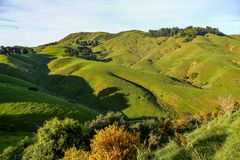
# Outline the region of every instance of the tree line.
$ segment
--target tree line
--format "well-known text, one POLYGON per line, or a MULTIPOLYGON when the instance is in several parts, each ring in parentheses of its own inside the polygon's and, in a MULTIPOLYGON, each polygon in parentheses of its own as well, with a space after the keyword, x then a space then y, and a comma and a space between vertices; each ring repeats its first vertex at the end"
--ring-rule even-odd
POLYGON ((17 46, 12 47, 8 46, 4 47, 6 46, 0 46, 0 54, 8 55, 15 54, 33 54, 36 52, 32 49, 34 48, 27 47, 17 46))
POLYGON ((84 59, 91 60, 96 60, 97 58, 95 54, 92 50, 91 48, 83 46, 80 46, 76 48, 68 47, 66 47, 66 49, 64 51, 63 57, 64 56, 79 57, 84 59))
POLYGON ((208 26, 204 28, 205 27, 198 27, 188 26, 190 27, 182 28, 175 27, 171 28, 162 28, 158 30, 149 30, 149 35, 152 37, 170 37, 172 36, 184 38, 188 41, 189 41, 196 37, 197 36, 203 36, 210 33, 211 34, 219 35, 220 36, 224 36, 225 34, 221 32, 220 32, 218 28, 213 28, 208 26))

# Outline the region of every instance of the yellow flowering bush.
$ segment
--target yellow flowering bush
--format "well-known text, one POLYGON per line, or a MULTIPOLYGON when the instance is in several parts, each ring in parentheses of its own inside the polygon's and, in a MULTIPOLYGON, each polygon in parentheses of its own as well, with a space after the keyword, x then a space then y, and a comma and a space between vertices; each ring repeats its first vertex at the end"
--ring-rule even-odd
POLYGON ((95 132, 97 133, 94 137, 91 142, 91 150, 90 152, 78 151, 74 148, 70 149, 66 151, 63 160, 114 160, 129 159, 133 160, 137 159, 137 148, 140 144, 140 139, 139 134, 136 134, 126 131, 123 126, 120 127, 113 125, 110 126, 103 129, 95 132))
POLYGON ((116 125, 112 125, 104 129, 97 131, 97 133, 94 137, 91 143, 92 155, 90 156, 94 159, 99 160, 114 160, 125 159, 129 159, 133 160, 136 159, 136 154, 137 150, 136 147, 140 145, 140 139, 139 134, 134 134, 125 130, 123 126, 119 127, 115 126, 116 125))

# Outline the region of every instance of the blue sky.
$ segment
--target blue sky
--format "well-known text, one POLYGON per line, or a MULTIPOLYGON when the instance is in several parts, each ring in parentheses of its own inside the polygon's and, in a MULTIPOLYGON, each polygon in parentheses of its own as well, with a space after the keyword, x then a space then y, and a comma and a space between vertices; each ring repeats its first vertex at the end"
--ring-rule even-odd
POLYGON ((240 33, 240 0, 0 0, 0 45, 22 45, 33 46, 58 40, 70 33, 82 31, 96 31, 117 32, 126 30, 137 29, 146 31, 150 29, 157 29, 163 27, 175 27, 173 26, 183 27, 191 25, 198 26, 208 26, 217 27, 225 33, 229 34, 240 33))

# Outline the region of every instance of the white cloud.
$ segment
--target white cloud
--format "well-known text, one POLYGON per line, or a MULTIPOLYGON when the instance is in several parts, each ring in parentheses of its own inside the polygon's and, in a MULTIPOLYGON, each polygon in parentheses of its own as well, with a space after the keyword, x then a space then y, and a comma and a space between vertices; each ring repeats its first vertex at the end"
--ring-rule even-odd
MULTIPOLYGON (((22 45, 35 45, 57 40, 68 33, 80 31, 103 31, 116 32, 131 29, 140 29, 144 30, 165 27, 177 26, 182 27, 190 25, 204 26, 209 25, 219 25, 218 27, 224 31, 230 32, 232 27, 227 24, 226 20, 239 18, 240 10, 238 6, 239 2, 236 0, 230 0, 227 2, 223 0, 203 0, 199 1, 191 0, 110 0, 90 0, 86 1, 82 0, 0 0, 0 44, 8 44, 13 45, 17 44, 22 45)), ((236 25, 240 27, 238 22, 232 22, 232 25, 236 25)), ((235 32, 239 31, 234 29, 235 32)))

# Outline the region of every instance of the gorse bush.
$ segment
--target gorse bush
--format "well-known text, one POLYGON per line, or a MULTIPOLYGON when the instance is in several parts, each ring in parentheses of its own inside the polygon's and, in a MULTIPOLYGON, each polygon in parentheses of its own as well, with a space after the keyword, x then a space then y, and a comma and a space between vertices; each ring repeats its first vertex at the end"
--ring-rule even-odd
POLYGON ((78 151, 76 149, 72 148, 65 152, 64 160, 68 160, 72 159, 79 160, 89 159, 94 160, 114 160, 127 159, 132 160, 137 159, 137 148, 140 144, 140 141, 139 134, 130 132, 125 130, 123 126, 110 125, 110 126, 103 129, 99 130, 92 140, 91 143, 91 150, 90 152, 78 151))
POLYGON ((90 158, 90 152, 87 152, 82 150, 78 150, 74 147, 75 148, 71 148, 66 151, 64 155, 63 160, 89 160, 90 158))
POLYGON ((92 155, 95 159, 110 160, 128 159, 132 159, 132 160, 136 159, 136 154, 137 150, 136 147, 140 145, 140 141, 139 134, 134 134, 129 132, 125 130, 123 126, 118 127, 114 125, 112 125, 104 129, 97 131, 97 134, 96 134, 91 142, 92 155))

